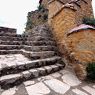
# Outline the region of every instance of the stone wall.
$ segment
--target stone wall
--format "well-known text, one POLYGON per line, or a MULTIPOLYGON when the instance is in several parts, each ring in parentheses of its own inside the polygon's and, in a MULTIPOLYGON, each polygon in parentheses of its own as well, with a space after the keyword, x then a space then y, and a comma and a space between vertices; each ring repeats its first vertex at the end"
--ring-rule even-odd
POLYGON ((82 19, 86 17, 93 17, 92 3, 92 0, 84 0, 86 1, 82 0, 81 0, 79 4, 80 6, 81 7, 76 6, 77 9, 76 14, 76 21, 77 25, 80 25, 82 23, 82 19))
POLYGON ((41 4, 46 8, 48 9, 48 0, 42 0, 41 4))
POLYGON ((65 41, 65 43, 69 51, 72 52, 73 56, 75 56, 75 59, 77 59, 81 62, 85 63, 86 62, 90 62, 95 61, 95 30, 87 29, 83 30, 78 31, 80 32, 76 32, 72 34, 71 34, 68 36, 67 37, 65 41))
POLYGON ((26 32, 35 27, 39 25, 41 25, 45 23, 47 23, 48 19, 48 9, 45 9, 43 6, 42 9, 34 11, 28 13, 26 27, 26 32))
MULTIPOLYGON (((53 0, 53 1, 49 3, 49 22, 53 23, 50 21, 54 19, 51 17, 55 17, 53 16, 57 15, 55 16, 63 14, 61 12, 63 11, 64 13, 64 9, 66 7, 70 8, 74 8, 76 10, 74 14, 77 15, 75 17, 75 21, 76 25, 80 25, 82 23, 82 19, 85 17, 93 17, 93 12, 91 2, 93 0, 81 0, 75 1, 77 0, 71 1, 73 2, 68 1, 64 4, 58 1, 61 1, 59 0, 53 0), (63 6, 64 8, 62 8, 63 6)), ((66 0, 62 0, 64 1, 66 0)))
POLYGON ((83 80, 86 76, 87 75, 86 68, 88 62, 90 62, 95 61, 95 30, 87 28, 87 29, 78 30, 80 31, 78 33, 76 30, 76 32, 69 35, 68 36, 68 32, 72 30, 72 29, 81 25, 82 23, 83 18, 88 17, 93 18, 93 13, 91 3, 92 0, 74 0, 70 1, 66 0, 52 0, 52 2, 49 2, 49 17, 48 21, 50 26, 51 26, 53 30, 53 34, 58 46, 60 52, 63 57, 63 59, 68 63, 72 63, 69 65, 72 65, 78 77, 83 80), (59 2, 61 1, 67 1, 65 2, 59 2))
POLYGON ((95 62, 95 30, 91 29, 84 29, 86 30, 81 30, 77 32, 73 33, 68 36, 67 37, 65 41, 66 42, 63 42, 60 46, 61 48, 59 49, 64 58, 68 58, 65 60, 68 60, 69 64, 70 62, 74 68, 75 71, 78 77, 83 80, 84 79, 85 79, 87 75, 86 68, 88 63, 91 62, 95 62), (65 49, 63 47, 64 45, 65 49), (67 54, 67 55, 65 54, 66 52, 67 54), (67 49, 67 53, 66 51, 67 49))
POLYGON ((63 10, 65 11, 61 11, 59 15, 58 13, 57 16, 54 16, 52 21, 53 33, 55 38, 58 43, 60 43, 64 38, 65 40, 65 35, 67 31, 68 31, 76 26, 75 19, 75 12, 72 10, 68 8, 64 8, 63 10))
POLYGON ((52 0, 52 2, 49 2, 49 13, 48 22, 50 26, 51 26, 53 30, 53 34, 58 45, 60 48, 61 43, 64 41, 65 41, 68 31, 69 31, 75 27, 76 27, 82 24, 82 21, 84 17, 93 17, 93 15, 91 3, 92 0, 74 0, 72 1, 61 0, 63 3, 59 2, 60 0, 56 0, 52 0), (65 2, 63 1, 65 1, 67 2, 65 2))
POLYGON ((26 25, 25 32, 26 33, 32 30, 32 28, 37 27, 35 26, 41 25, 48 22, 48 7, 47 9, 48 5, 48 1, 46 0, 39 0, 39 5, 37 10, 29 12, 28 13, 26 25))

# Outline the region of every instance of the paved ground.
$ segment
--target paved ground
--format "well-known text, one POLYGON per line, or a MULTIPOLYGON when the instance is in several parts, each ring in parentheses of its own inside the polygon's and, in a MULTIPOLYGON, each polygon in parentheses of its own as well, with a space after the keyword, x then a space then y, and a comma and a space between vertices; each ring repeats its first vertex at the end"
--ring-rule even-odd
MULTIPOLYGON (((50 75, 42 77, 28 81, 27 81, 20 85, 10 89, 6 90, 0 89, 0 95, 95 95, 95 83, 85 82, 83 82, 79 80, 78 79, 71 68, 70 67, 66 67, 65 69, 60 71, 56 73, 54 73, 50 75)), ((23 59, 24 58, 21 54, 20 56, 21 56, 23 57, 18 60, 22 61, 30 61, 27 58, 23 59)), ((11 58, 16 58, 16 61, 18 57, 16 57, 20 55, 14 55, 14 57, 11 56, 11 58)), ((4 57, 5 58, 9 61, 10 58, 4 57)), ((0 60, 2 58, 4 58, 0 56, 0 60)))

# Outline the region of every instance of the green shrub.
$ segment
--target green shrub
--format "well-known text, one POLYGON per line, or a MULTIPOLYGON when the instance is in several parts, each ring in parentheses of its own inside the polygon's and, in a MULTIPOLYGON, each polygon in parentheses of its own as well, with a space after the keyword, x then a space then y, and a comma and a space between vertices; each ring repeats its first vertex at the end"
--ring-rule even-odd
POLYGON ((39 5, 38 8, 39 12, 40 11, 43 9, 44 11, 44 6, 43 5, 39 5))
POLYGON ((93 63, 89 63, 86 69, 87 71, 87 78, 91 80, 95 80, 95 62, 91 62, 93 63))
POLYGON ((32 29, 33 28, 33 24, 32 21, 28 20, 26 24, 26 29, 32 29))
POLYGON ((87 18, 83 18, 83 24, 85 24, 95 26, 95 19, 93 18, 89 18, 85 17, 87 18))

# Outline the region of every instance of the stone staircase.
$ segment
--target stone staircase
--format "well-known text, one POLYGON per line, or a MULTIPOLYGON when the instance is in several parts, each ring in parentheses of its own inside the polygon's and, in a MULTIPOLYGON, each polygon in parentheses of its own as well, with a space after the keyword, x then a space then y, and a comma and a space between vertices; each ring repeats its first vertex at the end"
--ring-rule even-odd
POLYGON ((11 54, 21 54, 30 59, 32 60, 30 62, 24 63, 20 62, 12 64, 10 63, 6 63, 3 67, 0 62, 0 84, 1 88, 6 89, 12 87, 21 83, 27 80, 42 76, 47 75, 51 73, 55 72, 64 68, 65 66, 65 65, 58 53, 55 41, 53 40, 52 35, 47 26, 43 25, 41 26, 39 26, 33 29, 35 31, 33 31, 27 35, 23 36, 14 34, 12 36, 12 33, 7 34, 1 33, 0 36, 0 55, 11 54))

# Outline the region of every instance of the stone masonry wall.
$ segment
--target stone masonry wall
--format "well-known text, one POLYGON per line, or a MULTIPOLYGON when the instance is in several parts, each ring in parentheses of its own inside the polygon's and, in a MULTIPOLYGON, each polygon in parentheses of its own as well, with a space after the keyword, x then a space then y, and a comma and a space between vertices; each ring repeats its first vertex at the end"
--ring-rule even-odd
POLYGON ((87 75, 86 68, 88 62, 90 62, 95 61, 95 30, 88 29, 82 30, 76 33, 70 34, 72 35, 67 36, 68 32, 74 28, 82 24, 82 22, 83 18, 88 17, 93 17, 93 15, 91 3, 92 0, 78 0, 68 1, 68 3, 64 4, 61 3, 57 0, 52 1, 54 2, 49 3, 49 21, 48 19, 49 24, 52 28, 53 30, 53 34, 57 43, 59 50, 63 57, 67 62, 68 63, 73 63, 69 65, 72 65, 78 77, 83 80, 85 79, 87 75), (76 2, 73 2, 74 1, 76 2))
POLYGON ((87 2, 84 2, 84 0, 82 0, 79 2, 80 7, 79 8, 76 4, 77 11, 76 12, 76 21, 77 25, 80 25, 82 22, 83 18, 88 17, 93 17, 92 3, 92 0, 85 0, 87 2))
POLYGON ((42 0, 42 3, 41 4, 46 8, 48 8, 48 0, 42 0))
POLYGON ((26 31, 28 31, 36 26, 41 25, 47 22, 48 16, 48 9, 46 9, 42 8, 44 9, 33 11, 28 13, 26 27, 26 31))
POLYGON ((47 4, 48 6, 47 0, 39 0, 39 5, 37 10, 29 12, 28 13, 26 25, 26 29, 25 27, 26 31, 25 33, 29 31, 31 31, 31 29, 39 25, 41 25, 45 23, 47 23, 48 19, 48 13, 47 4))
MULTIPOLYGON (((65 41, 66 36, 67 32, 74 28, 75 27, 80 26, 78 25, 82 24, 82 21, 84 17, 93 17, 91 2, 93 0, 77 0, 79 1, 75 0, 71 1, 67 1, 66 4, 64 4, 60 2, 58 1, 60 0, 54 0, 50 3, 49 4, 49 18, 48 20, 49 24, 53 29, 53 34, 60 48, 60 43, 64 41, 65 41)), ((66 0, 62 0, 64 1, 66 0)))
MULTIPOLYGON (((70 20, 66 18, 68 17, 65 17, 70 15, 72 18, 75 18, 73 21, 74 24, 75 22, 76 26, 81 24, 82 23, 82 19, 85 17, 93 17, 93 15, 91 3, 92 0, 80 0, 76 3, 77 2, 69 3, 70 4, 66 6, 68 7, 68 8, 65 7, 63 7, 67 4, 63 5, 62 3, 58 2, 58 0, 56 0, 50 3, 49 4, 49 21, 48 21, 50 25, 54 30, 55 32, 56 30, 56 28, 57 28, 61 25, 59 24, 58 23, 58 27, 57 27, 53 27, 57 25, 53 25, 59 22, 55 22, 55 20, 58 21, 56 19, 60 18, 59 17, 59 15, 64 15, 63 17, 61 16, 60 17, 63 18, 60 22, 61 23, 62 22, 67 19, 69 21, 67 22, 70 23, 71 23, 72 20, 70 20), (71 10, 69 10, 68 9, 69 8, 74 8, 76 11, 73 12, 74 16, 72 17, 69 12, 71 12, 71 10), (68 10, 66 11, 66 8, 68 10), (67 12, 68 11, 68 15, 67 12)), ((64 28, 66 29, 64 23, 63 23, 63 27, 60 27, 61 28, 65 27, 64 28)), ((65 31, 65 32, 68 30, 64 30, 63 29, 63 33, 65 31)), ((68 29, 69 30, 72 28, 68 29)))
POLYGON ((73 56, 75 56, 75 60, 76 59, 80 60, 80 62, 90 62, 95 61, 95 30, 88 29, 86 30, 80 30, 79 32, 73 33, 68 36, 67 37, 65 41, 65 43, 69 51, 72 52, 73 56))
POLYGON ((75 12, 72 10, 68 8, 64 8, 66 9, 62 9, 65 11, 61 11, 60 14, 59 14, 53 18, 52 22, 52 26, 54 30, 53 33, 55 38, 58 43, 60 43, 64 38, 65 40, 65 35, 67 31, 68 31, 76 26, 75 19, 75 12))
POLYGON ((65 56, 66 58, 68 56, 69 61, 72 65, 78 77, 83 80, 84 79, 85 79, 87 75, 86 68, 89 62, 95 62, 95 30, 87 29, 85 30, 81 30, 78 32, 73 33, 68 36, 67 37, 65 41, 66 42, 63 42, 60 47, 61 47, 60 50, 61 52, 62 50, 62 54, 64 57, 65 52, 65 50, 66 49, 67 50, 69 54, 65 56), (63 49, 62 44, 66 46, 65 47, 65 49, 64 48, 63 49))

